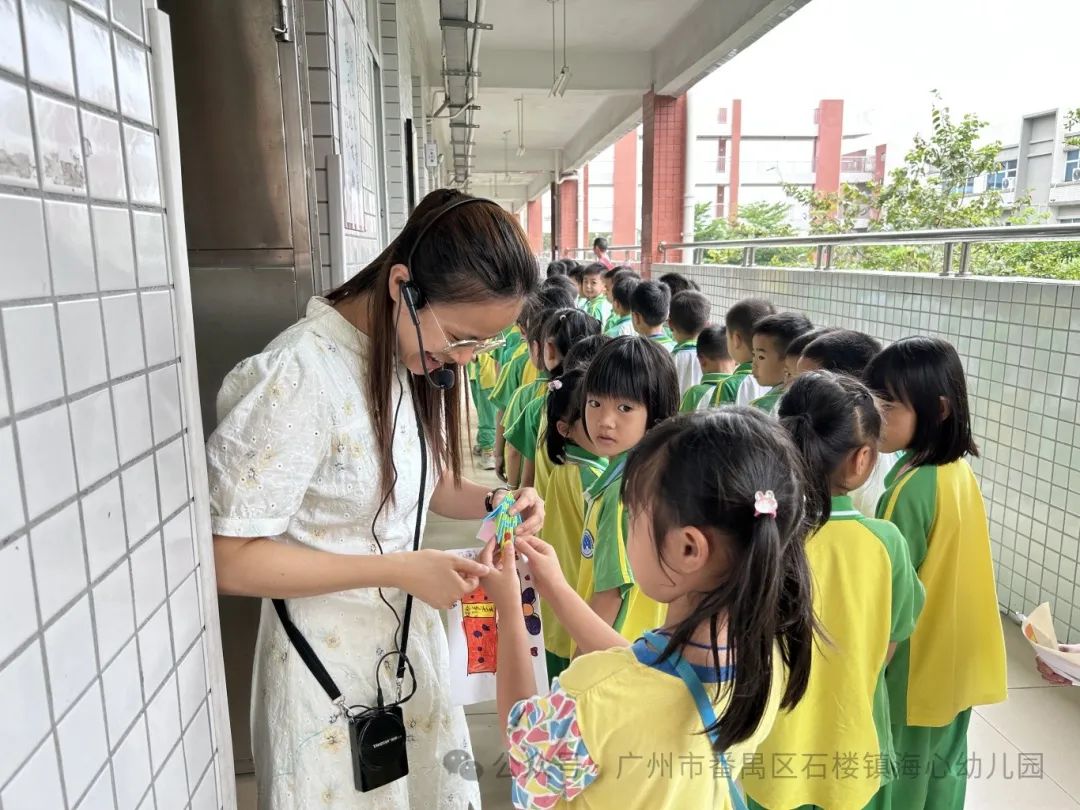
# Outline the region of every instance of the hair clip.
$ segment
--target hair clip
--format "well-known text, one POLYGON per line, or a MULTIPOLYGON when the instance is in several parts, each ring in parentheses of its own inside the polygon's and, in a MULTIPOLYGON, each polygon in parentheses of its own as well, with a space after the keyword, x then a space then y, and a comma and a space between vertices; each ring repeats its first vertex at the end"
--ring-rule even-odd
POLYGON ((561 379, 554 379, 549 382, 547 387, 550 393, 561 389, 563 385, 561 379))
POLYGON ((772 490, 763 492, 758 490, 755 494, 755 517, 766 515, 775 518, 778 510, 778 503, 772 490))

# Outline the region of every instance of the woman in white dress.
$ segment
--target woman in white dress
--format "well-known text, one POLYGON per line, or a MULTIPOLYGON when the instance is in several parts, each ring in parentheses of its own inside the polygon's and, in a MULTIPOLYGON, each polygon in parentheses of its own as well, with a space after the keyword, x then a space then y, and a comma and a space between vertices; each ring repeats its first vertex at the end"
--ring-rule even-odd
MULTIPOLYGON (((309 303, 305 318, 278 336, 262 353, 242 361, 224 380, 217 400, 219 425, 207 443, 218 587, 221 593, 264 597, 253 676, 252 735, 260 807, 269 810, 400 808, 461 810, 481 806, 474 771, 458 766, 472 754, 464 713, 449 700, 447 643, 439 613, 476 587, 486 567, 441 550, 413 550, 421 471, 421 448, 413 402, 421 417, 429 461, 421 512, 477 521, 505 495, 461 478, 461 387, 444 390, 464 364, 513 321, 537 282, 537 264, 518 222, 495 204, 440 190, 424 199, 397 239, 376 259, 342 287, 309 303), (351 705, 375 706, 377 661, 398 646, 406 594, 414 596, 407 651, 416 679, 416 694, 403 705, 409 775, 367 793, 355 790, 347 724, 291 645, 269 599, 285 598, 289 615, 351 705)), ((544 507, 531 489, 517 493, 525 533, 540 528, 544 507)), ((389 656, 378 669, 385 699, 398 697, 397 657, 389 656)))

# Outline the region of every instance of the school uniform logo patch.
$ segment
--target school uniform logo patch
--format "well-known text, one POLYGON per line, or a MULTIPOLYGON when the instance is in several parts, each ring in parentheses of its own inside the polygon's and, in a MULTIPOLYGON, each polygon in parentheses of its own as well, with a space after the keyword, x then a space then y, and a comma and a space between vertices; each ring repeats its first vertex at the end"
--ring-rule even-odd
POLYGON ((584 558, 588 559, 592 558, 594 551, 594 539, 589 531, 585 531, 581 543, 581 553, 584 558))

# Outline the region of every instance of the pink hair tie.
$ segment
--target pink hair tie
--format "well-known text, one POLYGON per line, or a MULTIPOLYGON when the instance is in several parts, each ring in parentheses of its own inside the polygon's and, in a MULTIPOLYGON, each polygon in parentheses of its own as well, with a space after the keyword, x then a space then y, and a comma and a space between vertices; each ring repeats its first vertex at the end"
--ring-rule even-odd
POLYGON ((763 492, 758 490, 755 494, 755 517, 766 515, 775 518, 778 510, 778 503, 772 490, 763 492))
POLYGON ((549 392, 560 390, 562 387, 562 381, 558 379, 554 379, 549 382, 547 387, 548 387, 549 392))

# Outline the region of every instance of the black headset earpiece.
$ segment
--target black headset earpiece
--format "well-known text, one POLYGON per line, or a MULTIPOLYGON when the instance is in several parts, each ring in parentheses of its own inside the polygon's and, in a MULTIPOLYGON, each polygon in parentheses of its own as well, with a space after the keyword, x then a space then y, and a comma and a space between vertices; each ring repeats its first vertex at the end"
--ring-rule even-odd
POLYGON ((411 280, 407 280, 400 283, 400 293, 403 299, 411 319, 415 326, 419 326, 419 321, 418 310, 422 309, 426 302, 423 292, 416 283, 411 280))

